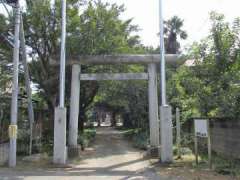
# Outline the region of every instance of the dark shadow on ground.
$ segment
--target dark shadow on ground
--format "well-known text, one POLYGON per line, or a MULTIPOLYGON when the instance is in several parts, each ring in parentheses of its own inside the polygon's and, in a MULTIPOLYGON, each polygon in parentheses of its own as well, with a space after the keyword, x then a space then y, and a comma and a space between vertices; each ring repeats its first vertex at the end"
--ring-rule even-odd
MULTIPOLYGON (((32 171, 18 171, 20 170, 12 171, 11 170, 6 168, 5 170, 7 170, 5 172, 1 171, 0 174, 0 180, 21 180, 25 178, 23 177, 34 176, 43 176, 41 177, 48 176, 76 176, 80 177, 93 176, 109 176, 107 177, 116 176, 123 176, 131 178, 136 177, 149 176, 158 178, 153 168, 149 168, 141 171, 141 170, 137 172, 129 170, 114 170, 117 168, 121 168, 128 165, 137 163, 148 160, 146 159, 136 159, 138 160, 129 161, 125 163, 121 163, 106 167, 85 168, 69 168, 65 169, 61 168, 54 168, 46 170, 40 169, 32 171)), ((125 179, 127 178, 122 178, 125 179)))

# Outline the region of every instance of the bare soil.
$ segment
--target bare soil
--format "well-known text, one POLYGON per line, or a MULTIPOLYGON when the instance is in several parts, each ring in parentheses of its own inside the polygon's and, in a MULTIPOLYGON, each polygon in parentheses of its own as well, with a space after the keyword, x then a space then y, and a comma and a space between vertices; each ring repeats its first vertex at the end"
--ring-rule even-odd
POLYGON ((235 176, 225 175, 218 174, 218 173, 211 170, 206 166, 208 165, 204 165, 204 167, 196 167, 193 162, 194 162, 194 157, 192 157, 186 156, 188 157, 183 157, 183 159, 181 160, 176 160, 173 164, 165 166, 159 164, 155 166, 155 170, 158 172, 159 176, 167 176, 171 179, 176 179, 176 180, 180 179, 189 180, 240 180, 240 178, 235 176))

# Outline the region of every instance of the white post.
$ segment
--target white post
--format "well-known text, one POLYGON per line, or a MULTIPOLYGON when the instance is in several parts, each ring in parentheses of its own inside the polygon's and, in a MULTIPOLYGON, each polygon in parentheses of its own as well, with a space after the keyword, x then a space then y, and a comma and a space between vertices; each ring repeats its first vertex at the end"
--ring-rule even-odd
POLYGON ((71 147, 77 147, 78 145, 77 141, 78 135, 78 125, 79 107, 80 89, 80 73, 81 69, 80 65, 74 64, 72 67, 72 75, 71 88, 71 92, 70 109, 70 113, 69 132, 69 139, 68 139, 70 148, 71 147))
POLYGON ((149 108, 149 112, 150 130, 150 144, 151 148, 158 149, 159 145, 159 126, 158 107, 158 100, 157 83, 157 79, 156 64, 153 63, 148 65, 149 80, 148 81, 148 90, 149 108))
POLYGON ((63 108, 64 108, 64 104, 65 90, 65 50, 66 32, 66 0, 62 0, 62 22, 61 29, 62 27, 61 38, 61 48, 60 65, 60 98, 59 96, 60 102, 60 107, 63 108))
POLYGON ((164 163, 169 163, 173 161, 173 148, 172 121, 172 116, 171 107, 167 105, 166 90, 166 76, 165 61, 165 57, 164 36, 164 28, 163 15, 162 0, 159 0, 159 15, 160 35, 160 49, 161 67, 160 65, 161 73, 161 100, 160 115, 161 127, 160 131, 161 135, 161 161, 164 163))
POLYGON ((162 164, 163 163, 171 163, 173 160, 173 141, 172 124, 172 114, 171 110, 172 110, 170 106, 161 106, 160 111, 160 116, 161 122, 160 120, 161 127, 160 134, 161 132, 160 138, 161 136, 161 153, 160 155, 162 164))
POLYGON ((20 22, 20 10, 19 3, 17 0, 15 11, 15 24, 14 39, 14 43, 13 62, 13 71, 14 69, 13 76, 12 96, 11 107, 11 124, 9 127, 10 148, 9 153, 9 167, 15 167, 16 165, 16 151, 17 141, 16 143, 17 135, 17 125, 18 105, 18 83, 19 63, 19 42, 20 22))
POLYGON ((161 64, 160 62, 161 76, 161 96, 162 104, 163 106, 167 105, 166 94, 166 78, 165 61, 165 54, 164 37, 164 30, 163 15, 162 0, 159 0, 159 11, 160 17, 159 21, 160 25, 160 56, 161 64))
POLYGON ((66 164, 67 156, 66 137, 66 108, 55 108, 54 127, 54 147, 53 162, 56 164, 66 164))
POLYGON ((66 164, 67 155, 66 138, 66 108, 64 107, 65 87, 65 50, 66 30, 66 0, 62 0, 62 22, 61 29, 62 27, 61 40, 61 46, 60 67, 60 83, 59 90, 60 88, 59 103, 59 107, 55 108, 54 129, 54 145, 53 162, 56 164, 66 164))

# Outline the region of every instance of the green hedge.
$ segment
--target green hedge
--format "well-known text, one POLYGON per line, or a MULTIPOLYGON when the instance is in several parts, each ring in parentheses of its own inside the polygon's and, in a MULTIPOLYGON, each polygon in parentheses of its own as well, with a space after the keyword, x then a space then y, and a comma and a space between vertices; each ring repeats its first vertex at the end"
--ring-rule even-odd
POLYGON ((123 132, 124 136, 133 142, 134 147, 145 150, 147 149, 147 145, 149 144, 149 136, 147 132, 141 129, 125 129, 127 130, 123 130, 123 132))
POLYGON ((96 134, 96 130, 94 129, 85 129, 83 133, 80 133, 78 138, 78 142, 81 146, 83 151, 86 147, 88 147, 90 143, 94 141, 96 134))

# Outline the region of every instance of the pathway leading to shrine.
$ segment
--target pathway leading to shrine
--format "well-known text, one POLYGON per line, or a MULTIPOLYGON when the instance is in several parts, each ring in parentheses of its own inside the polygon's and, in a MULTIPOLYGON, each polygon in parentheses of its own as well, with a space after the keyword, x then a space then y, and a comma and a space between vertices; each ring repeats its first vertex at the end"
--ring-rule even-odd
POLYGON ((93 146, 82 153, 80 161, 70 164, 70 168, 54 168, 38 169, 32 168, 32 170, 28 170, 28 168, 20 170, 0 169, 0 180, 4 179, 5 180, 13 179, 14 180, 44 180, 42 179, 51 180, 76 180, 74 179, 83 180, 169 180, 173 178, 161 177, 156 173, 149 160, 144 157, 144 152, 137 149, 133 147, 131 143, 124 139, 123 134, 119 131, 109 127, 103 127, 97 129, 96 139, 93 146))

